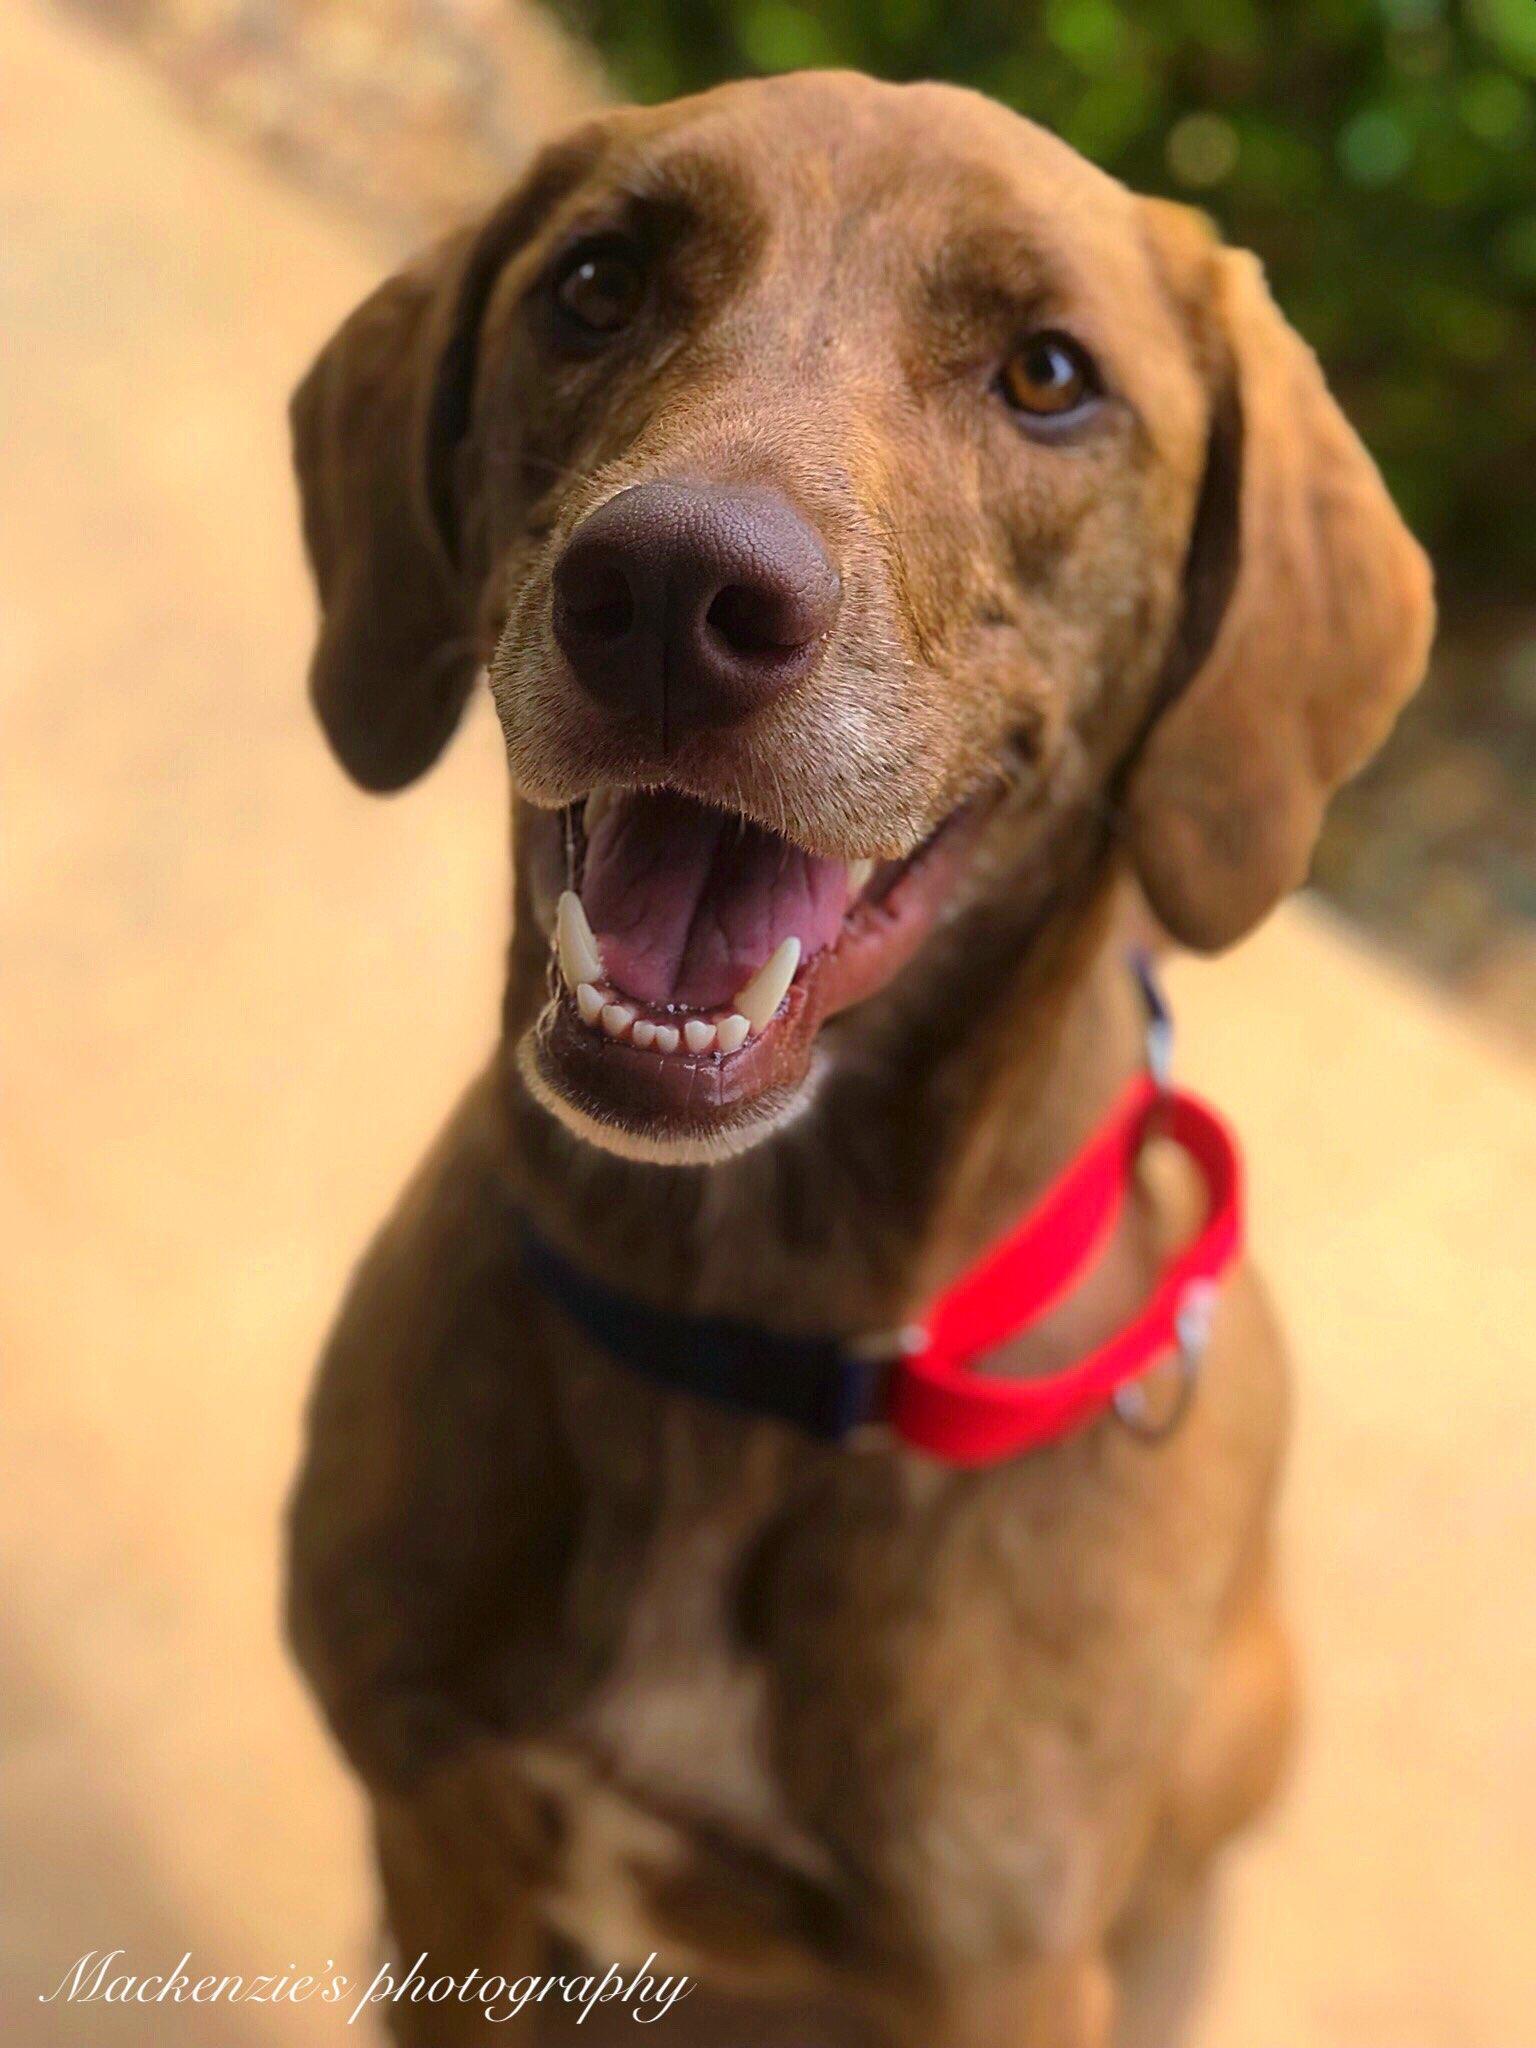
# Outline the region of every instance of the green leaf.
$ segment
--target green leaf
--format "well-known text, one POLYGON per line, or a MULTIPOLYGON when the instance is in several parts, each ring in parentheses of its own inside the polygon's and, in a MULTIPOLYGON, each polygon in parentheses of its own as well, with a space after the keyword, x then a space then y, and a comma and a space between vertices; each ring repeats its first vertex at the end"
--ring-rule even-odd
POLYGON ((739 33, 743 49, 755 69, 767 73, 832 65, 842 61, 836 41, 828 34, 817 15, 786 0, 759 0, 742 11, 739 33))
POLYGON ((1413 139, 1402 117, 1390 107, 1381 106, 1363 111, 1348 122, 1339 136, 1338 153, 1346 175, 1358 185, 1372 187, 1388 185, 1403 175, 1413 156, 1413 139))

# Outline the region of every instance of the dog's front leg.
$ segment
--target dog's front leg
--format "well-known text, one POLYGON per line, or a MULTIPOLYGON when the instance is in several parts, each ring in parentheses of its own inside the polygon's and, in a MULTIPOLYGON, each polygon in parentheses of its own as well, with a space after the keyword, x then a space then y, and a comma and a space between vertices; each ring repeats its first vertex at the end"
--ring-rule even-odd
POLYGON ((493 2005, 503 2025, 519 1984, 547 1968, 548 1938, 533 1907, 534 1884, 551 1845, 549 1820, 535 1799, 491 1758, 476 1753, 440 1768, 410 1795, 379 1795, 374 1802, 374 1838, 391 1949, 390 1979, 377 1994, 378 2012, 399 2048, 450 2048, 487 2039, 486 1979, 503 1978, 510 1991, 493 2005), (428 1998, 432 1984, 451 1978, 454 1989, 439 2001, 428 1998), (417 1958, 424 1958, 412 1983, 405 1980, 417 1958))

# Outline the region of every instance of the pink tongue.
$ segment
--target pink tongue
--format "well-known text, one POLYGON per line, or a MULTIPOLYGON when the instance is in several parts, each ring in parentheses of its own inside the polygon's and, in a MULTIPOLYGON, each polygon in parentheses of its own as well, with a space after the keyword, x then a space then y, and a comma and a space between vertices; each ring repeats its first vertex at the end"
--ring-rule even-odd
POLYGON ((847 904, 846 863, 805 853, 771 832, 673 794, 632 793, 613 800, 589 841, 581 893, 610 980, 622 991, 649 1004, 706 1008, 729 1002, 789 935, 800 938, 803 958, 819 952, 837 936, 847 904))

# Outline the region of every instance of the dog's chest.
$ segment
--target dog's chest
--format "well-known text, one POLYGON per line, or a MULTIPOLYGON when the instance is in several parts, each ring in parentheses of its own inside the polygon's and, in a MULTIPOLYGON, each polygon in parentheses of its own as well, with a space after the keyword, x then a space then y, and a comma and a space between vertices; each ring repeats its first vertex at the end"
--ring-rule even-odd
POLYGON ((761 1505, 749 1499, 716 1501, 706 1513, 689 1501, 663 1504, 632 1568, 625 1607, 605 1673, 577 1715, 574 1733, 638 1793, 753 1835, 776 1836, 786 1824, 767 1758, 766 1693, 761 1665, 745 1653, 730 1622, 743 1564, 761 1524, 761 1505))
POLYGON ((740 1425, 682 1417, 608 1383, 603 1432, 581 1439, 590 1487, 565 1602, 588 1676, 582 1695, 522 1758, 532 1780, 559 1805, 561 1850, 543 1901, 551 1922, 590 1953, 642 1961, 651 1950, 702 1954, 719 1945, 721 1912, 742 1914, 725 1944, 739 1956, 763 1927, 839 1926, 857 1948, 846 1878, 850 1850, 881 1879, 886 1906, 914 1942, 963 1947, 980 1919, 1043 1938, 1072 1917, 1093 1882, 1089 1812, 1101 1736, 1136 1747, 1141 1708, 1122 1699, 1113 1646, 1130 1620, 1106 1589, 1078 1493, 1022 1469, 1007 1489, 956 1491, 937 1468, 774 1449, 741 1451, 740 1425))
POLYGON ((774 1489, 750 1465, 725 1487, 686 1431, 665 1432, 657 1439, 630 1471, 607 1470, 591 1503, 574 1568, 571 1603, 597 1670, 595 1681, 549 1739, 522 1750, 523 1770, 559 1811, 563 1849, 543 1902, 553 1924, 589 1953, 640 1962, 654 1949, 687 1952, 692 1940, 667 1900, 676 1889, 714 1891, 737 1857, 758 1873, 781 1871, 784 1882, 815 1884, 825 1876, 825 1856, 792 1818, 773 1770, 766 1673, 732 1624, 742 1574, 761 1536, 774 1489))

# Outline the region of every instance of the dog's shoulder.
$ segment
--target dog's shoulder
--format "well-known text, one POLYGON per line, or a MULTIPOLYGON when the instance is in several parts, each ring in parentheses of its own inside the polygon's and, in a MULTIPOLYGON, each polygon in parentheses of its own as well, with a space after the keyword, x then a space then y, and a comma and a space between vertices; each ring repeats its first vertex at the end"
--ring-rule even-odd
POLYGON ((519 1218, 506 1176, 506 1138, 494 1068, 472 1084, 373 1240, 354 1274, 326 1346, 311 1411, 312 1432, 320 1436, 341 1409, 352 1426, 369 1410, 430 1398, 441 1413, 468 1397, 475 1376, 491 1369, 508 1408, 524 1405, 531 1376, 518 1368, 539 1350, 530 1320, 531 1296, 521 1276, 519 1218))
POLYGON ((327 1343, 309 1409, 305 1452, 290 1508, 288 1602, 290 1637, 345 1746, 366 1776, 407 1775, 458 1732, 435 1727, 447 1676, 506 1660, 508 1613, 522 1616, 530 1645, 557 1595, 559 1553, 573 1510, 573 1483, 551 1387, 551 1339, 519 1272, 516 1212, 505 1186, 503 1138, 494 1078, 487 1074, 471 1088, 364 1256, 327 1343))

